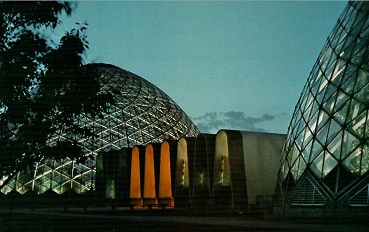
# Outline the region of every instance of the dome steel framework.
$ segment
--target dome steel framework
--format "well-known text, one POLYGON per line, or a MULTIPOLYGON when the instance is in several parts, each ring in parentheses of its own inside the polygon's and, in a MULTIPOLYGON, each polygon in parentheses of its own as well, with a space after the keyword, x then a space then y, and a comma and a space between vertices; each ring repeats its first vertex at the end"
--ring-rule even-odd
MULTIPOLYGON (((110 105, 102 117, 92 117, 88 115, 80 115, 74 121, 81 127, 92 129, 97 135, 96 139, 79 138, 87 157, 95 157, 100 151, 118 150, 122 148, 161 142, 166 139, 178 139, 184 136, 196 136, 199 132, 197 128, 179 106, 168 96, 153 84, 134 74, 114 66, 105 64, 89 64, 87 67, 96 69, 101 87, 101 91, 111 91, 118 94, 114 96, 116 104, 110 105)), ((45 160, 36 164, 32 169, 19 172, 0 190, 4 195, 14 190, 22 194, 31 191, 40 194, 50 190, 60 194, 70 190, 80 194, 95 188, 96 159, 88 159, 84 164, 78 163, 71 159, 67 158, 60 162, 53 160, 45 160)), ((52 144, 58 141, 68 140, 68 135, 64 134, 54 135, 48 143, 52 144)), ((4 176, 0 181, 0 186, 8 178, 4 176)))
POLYGON ((349 2, 327 40, 312 70, 295 109, 289 128, 286 142, 283 149, 277 191, 285 208, 293 206, 327 206, 332 207, 369 206, 369 119, 369 2, 349 2))

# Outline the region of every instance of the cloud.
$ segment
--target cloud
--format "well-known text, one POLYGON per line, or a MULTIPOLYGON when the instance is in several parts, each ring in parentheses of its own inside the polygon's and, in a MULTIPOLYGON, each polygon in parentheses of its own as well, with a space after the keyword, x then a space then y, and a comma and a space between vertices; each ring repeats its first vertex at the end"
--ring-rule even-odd
POLYGON ((203 133, 215 133, 221 129, 228 129, 239 130, 252 131, 265 132, 265 129, 257 126, 257 124, 267 121, 275 120, 275 116, 268 114, 264 114, 259 117, 255 117, 245 116, 245 112, 231 111, 228 112, 215 112, 207 113, 198 117, 192 118, 193 122, 197 125, 198 129, 203 133))

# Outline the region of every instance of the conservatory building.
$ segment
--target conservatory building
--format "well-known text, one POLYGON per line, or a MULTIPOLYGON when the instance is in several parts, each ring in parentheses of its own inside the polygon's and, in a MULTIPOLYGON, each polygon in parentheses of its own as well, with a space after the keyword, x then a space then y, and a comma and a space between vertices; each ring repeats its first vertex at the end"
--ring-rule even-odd
MULTIPOLYGON (((183 136, 196 136, 199 131, 182 109, 166 94, 150 82, 132 73, 112 65, 104 64, 90 64, 85 67, 95 69, 102 91, 110 91, 114 93, 115 105, 110 105, 101 117, 97 116, 79 115, 74 122, 81 127, 91 129, 98 135, 95 139, 80 138, 86 157, 89 157, 85 163, 79 163, 67 158, 61 161, 47 160, 37 163, 31 168, 18 173, 9 180, 7 176, 0 178, 1 194, 5 195, 12 193, 24 194, 30 192, 37 194, 42 194, 46 192, 53 192, 59 194, 70 192, 80 194, 95 189, 96 162, 98 153, 125 148, 131 148, 136 145, 143 145, 161 142, 166 139, 178 139, 183 136)), ((69 139, 67 134, 56 134, 50 139, 49 144, 69 139)))
POLYGON ((333 30, 329 36, 312 70, 293 113, 293 117, 288 130, 287 139, 283 149, 277 187, 277 193, 279 197, 278 204, 275 208, 276 212, 293 213, 320 212, 326 214, 337 212, 358 212, 365 211, 369 203, 369 96, 369 2, 354 2, 348 3, 333 30))

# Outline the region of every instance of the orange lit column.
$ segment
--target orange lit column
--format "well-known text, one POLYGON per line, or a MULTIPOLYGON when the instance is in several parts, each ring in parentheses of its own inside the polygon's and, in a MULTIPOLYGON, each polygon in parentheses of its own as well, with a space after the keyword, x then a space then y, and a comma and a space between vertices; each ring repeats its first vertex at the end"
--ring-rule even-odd
POLYGON ((140 206, 142 206, 141 190, 140 175, 140 166, 139 155, 139 151, 138 147, 135 146, 132 150, 131 170, 130 185, 130 204, 140 206))
POLYGON ((158 193, 159 200, 159 204, 164 204, 168 206, 173 207, 174 205, 174 201, 172 195, 171 173, 170 160, 170 147, 168 142, 164 141, 161 146, 160 163, 160 167, 159 188, 159 195, 158 193))
POLYGON ((157 204, 156 192, 155 185, 155 180, 154 159, 154 154, 153 147, 150 143, 146 146, 145 155, 145 164, 144 185, 144 194, 143 192, 144 198, 144 205, 155 204, 157 204))

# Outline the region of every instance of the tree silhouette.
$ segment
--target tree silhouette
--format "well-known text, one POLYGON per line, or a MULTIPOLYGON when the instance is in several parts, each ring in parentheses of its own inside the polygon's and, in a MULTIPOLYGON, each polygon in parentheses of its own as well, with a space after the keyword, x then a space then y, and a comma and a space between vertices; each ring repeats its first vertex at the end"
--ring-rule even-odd
POLYGON ((31 1, 17 2, 7 1, 0 3, 1 22, 0 27, 0 175, 6 175, 10 176, 20 170, 24 170, 40 160, 49 158, 60 159, 67 157, 81 161, 87 158, 82 156, 82 149, 78 142, 78 138, 94 136, 93 132, 86 129, 81 129, 75 122, 76 115, 85 114, 97 116, 105 108, 107 103, 113 103, 112 93, 100 92, 99 83, 95 78, 94 71, 84 68, 82 56, 88 47, 87 37, 85 32, 87 23, 80 25, 75 29, 65 33, 58 42, 53 42, 44 35, 43 31, 55 29, 60 22, 59 17, 61 13, 71 14, 76 5, 68 2, 46 1, 35 2, 31 1), (62 132, 70 135, 67 140, 62 140, 50 142, 51 137, 62 132))

